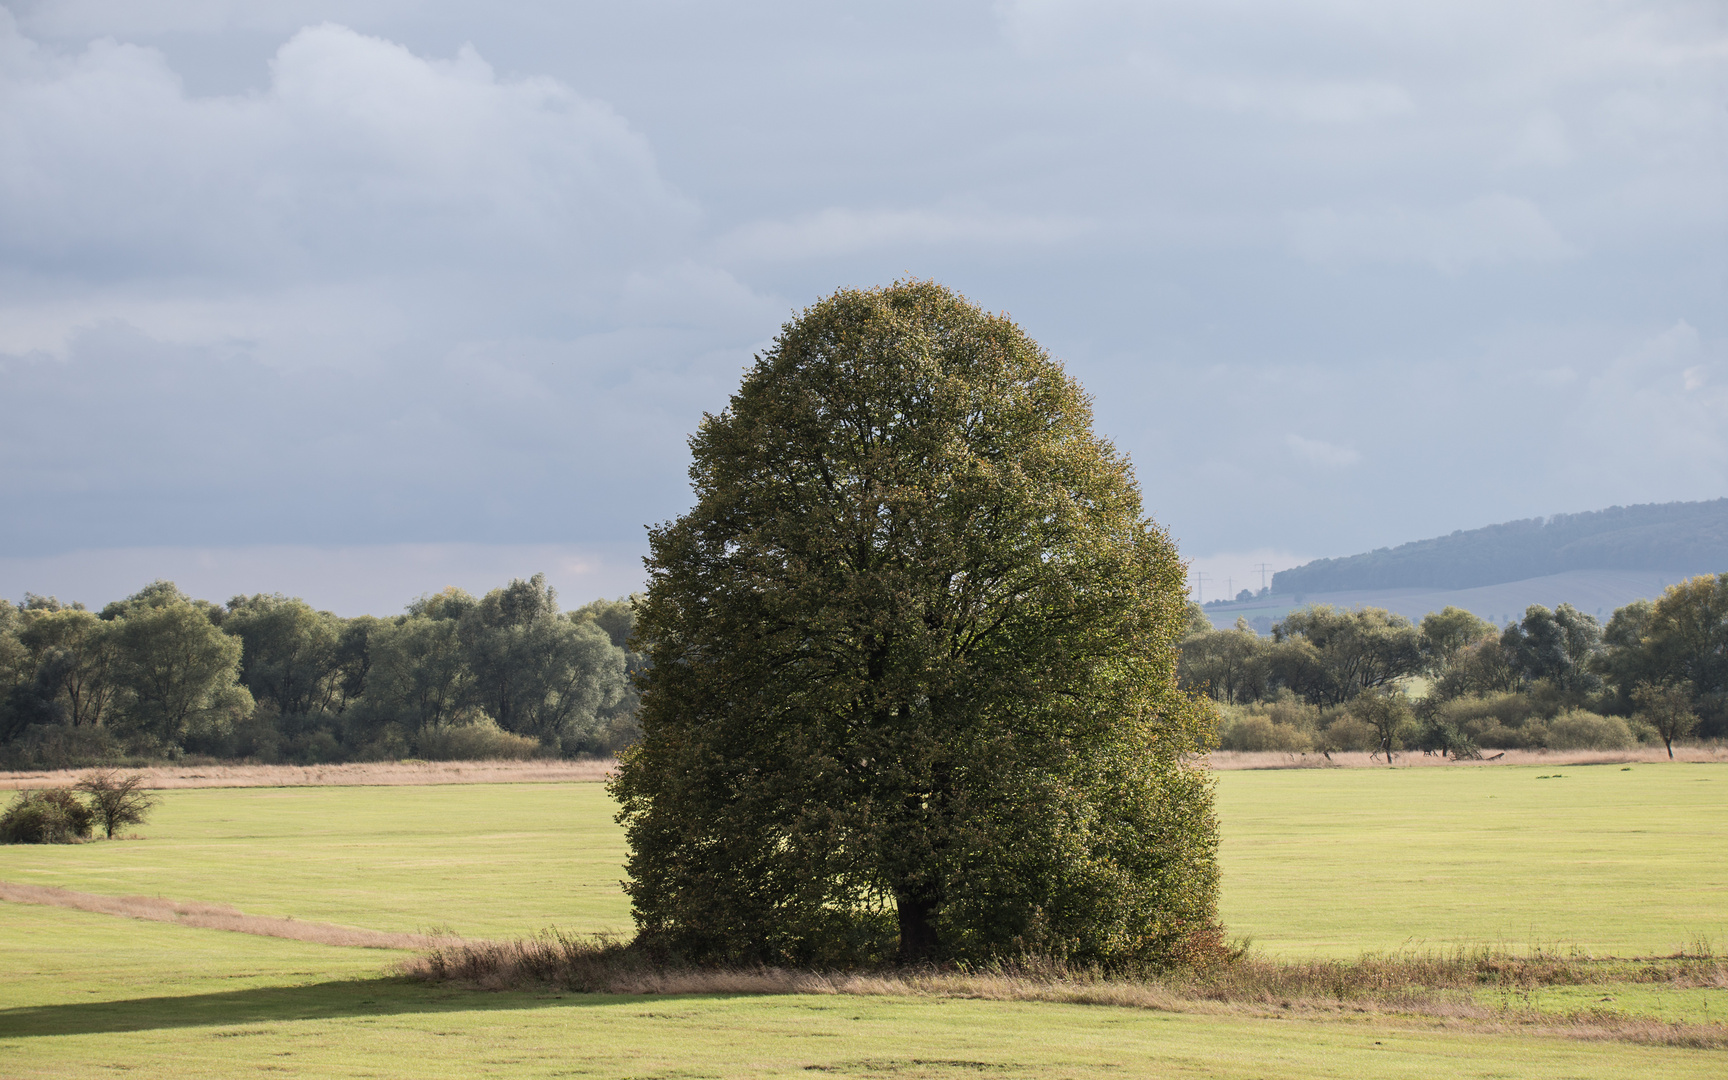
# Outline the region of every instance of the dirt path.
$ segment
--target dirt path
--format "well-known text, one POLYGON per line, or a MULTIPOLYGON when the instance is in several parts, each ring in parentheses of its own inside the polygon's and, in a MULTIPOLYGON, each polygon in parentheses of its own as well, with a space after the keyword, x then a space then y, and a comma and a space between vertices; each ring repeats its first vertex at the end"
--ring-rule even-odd
POLYGON ((112 897, 57 888, 0 881, 0 901, 48 905, 117 916, 339 946, 392 949, 423 949, 441 941, 427 935, 387 933, 324 923, 307 922, 286 918, 249 915, 227 906, 140 896, 112 897))

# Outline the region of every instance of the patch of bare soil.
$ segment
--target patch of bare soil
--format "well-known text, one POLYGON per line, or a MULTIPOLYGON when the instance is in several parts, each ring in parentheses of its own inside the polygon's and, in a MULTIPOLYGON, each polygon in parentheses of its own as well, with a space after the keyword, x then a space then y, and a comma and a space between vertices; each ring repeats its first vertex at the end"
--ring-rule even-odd
MULTIPOLYGON (((1460 760, 1419 752, 1397 752, 1390 764, 1395 767, 1485 767, 1501 765, 1520 765, 1544 767, 1604 764, 1665 763, 1669 760, 1665 749, 1643 747, 1624 751, 1490 750, 1479 760, 1460 760)), ((1306 753, 1271 751, 1252 752, 1217 750, 1205 757, 1204 764, 1215 770, 1251 770, 1305 768, 1385 768, 1389 764, 1383 757, 1354 752, 1306 753)), ((1728 746, 1714 745, 1675 746, 1675 762, 1728 763, 1728 746)))
MULTIPOLYGON (((617 765, 614 759, 588 760, 466 761, 429 762, 411 761, 298 766, 292 765, 221 764, 148 766, 125 770, 145 776, 144 786, 151 789, 322 786, 386 786, 491 783, 595 782, 607 779, 617 765)), ((88 769, 0 772, 0 791, 70 786, 76 783, 88 769)))
POLYGON ((441 939, 419 934, 393 934, 331 924, 246 914, 228 906, 139 896, 113 897, 56 888, 0 881, 0 900, 54 906, 124 917, 296 940, 318 944, 385 949, 425 949, 440 945, 441 939))

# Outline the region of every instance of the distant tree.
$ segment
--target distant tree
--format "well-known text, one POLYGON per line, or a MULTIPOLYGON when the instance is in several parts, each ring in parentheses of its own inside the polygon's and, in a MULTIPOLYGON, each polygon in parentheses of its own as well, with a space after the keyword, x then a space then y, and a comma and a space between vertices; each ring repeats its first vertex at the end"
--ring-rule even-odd
POLYGON ((1424 669, 1420 633, 1408 618, 1377 608, 1340 609, 1327 605, 1314 605, 1292 612, 1274 627, 1274 640, 1280 647, 1271 654, 1273 677, 1314 705, 1337 705, 1369 690, 1384 687, 1424 669))
POLYGON ((1187 690, 1206 693, 1214 699, 1234 704, 1261 700, 1267 696, 1271 671, 1269 642, 1265 641, 1240 617, 1234 629, 1193 634, 1184 639, 1180 648, 1178 672, 1181 685, 1187 690))
POLYGON ((256 701, 271 701, 282 714, 290 716, 336 711, 344 700, 337 653, 343 630, 342 620, 332 613, 316 611, 302 599, 262 594, 231 599, 223 624, 224 631, 240 639, 243 647, 239 677, 256 701))
POLYGON ((1237 603, 1250 602, 1255 598, 1252 590, 1245 588, 1238 592, 1234 599, 1237 603))
POLYGON ((364 685, 364 712, 380 722, 397 722, 413 733, 452 722, 470 702, 473 678, 459 634, 457 617, 442 617, 452 609, 464 610, 458 597, 444 595, 437 604, 423 604, 398 620, 375 624, 365 640, 366 674, 364 685))
POLYGON ((1187 605, 1187 621, 1185 631, 1185 636, 1214 632, 1214 627, 1204 609, 1203 605, 1196 601, 1190 600, 1187 605))
POLYGON ((1728 573, 1695 577, 1670 587, 1652 605, 1637 648, 1638 658, 1634 666, 1640 681, 1691 688, 1693 710, 1709 721, 1707 732, 1718 736, 1728 733, 1728 573))
POLYGON ((1216 875, 1208 777, 1189 758, 1211 743, 1211 711, 1176 687, 1175 646, 1189 626, 1183 567, 1168 536, 1146 520, 1127 460, 1094 434, 1083 391, 1018 328, 929 283, 829 296, 786 326, 720 415, 706 417, 692 441, 695 508, 651 532, 650 582, 636 632, 652 662, 642 677, 642 741, 624 754, 614 787, 630 844, 627 888, 643 940, 701 961, 838 963, 890 953, 907 962, 1047 954, 1081 963, 1140 964, 1165 961, 1214 931, 1216 875))
POLYGON ((1460 651, 1495 634, 1495 626, 1470 612, 1453 606, 1446 606, 1440 611, 1427 614, 1420 624, 1421 646, 1430 674, 1441 676, 1450 667, 1460 651))
POLYGON ((113 839, 116 830, 127 825, 143 823, 157 801, 156 797, 142 788, 144 778, 140 775, 121 776, 109 770, 99 769, 88 773, 76 784, 76 789, 90 795, 90 811, 96 825, 102 828, 107 839, 113 839))
POLYGON ((1651 650, 1645 647, 1644 643, 1655 606, 1649 599, 1640 599, 1615 610, 1603 632, 1603 649, 1592 660, 1593 669, 1615 690, 1619 711, 1630 714, 1636 707, 1631 693, 1641 683, 1660 682, 1667 673, 1651 650))
POLYGON ((1521 623, 1508 626, 1501 636, 1501 644, 1513 666, 1527 682, 1546 680, 1565 692, 1576 694, 1592 692, 1600 687, 1601 680, 1594 670, 1593 657, 1600 649, 1602 630, 1596 619, 1563 602, 1552 612, 1539 605, 1529 606, 1521 623))
POLYGON ((93 727, 101 725, 119 688, 116 681, 119 652, 119 642, 115 624, 98 619, 93 613, 79 608, 39 609, 27 612, 19 638, 34 662, 32 693, 37 703, 35 713, 42 721, 68 724, 74 727, 93 727))
POLYGON ((604 630, 612 643, 624 652, 625 676, 617 701, 598 709, 596 715, 600 729, 596 733, 595 750, 615 752, 639 738, 640 730, 636 720, 640 699, 636 679, 648 666, 648 656, 634 650, 633 642, 637 608, 645 597, 639 593, 616 600, 596 600, 570 613, 569 618, 574 623, 590 622, 604 630))
POLYGON ((181 745, 189 735, 206 735, 220 730, 236 716, 251 712, 251 695, 236 682, 243 647, 241 641, 224 633, 214 621, 222 609, 184 597, 170 582, 158 582, 125 601, 107 605, 102 617, 117 622, 120 680, 130 692, 130 725, 166 745, 181 745))
POLYGON ((1402 694, 1375 688, 1366 691, 1351 700, 1347 710, 1350 715, 1373 729, 1378 745, 1377 753, 1383 754, 1389 764, 1392 760, 1394 751, 1398 749, 1402 734, 1414 727, 1414 715, 1409 703, 1402 694))
POLYGON ((1655 728, 1662 738, 1671 761, 1674 756, 1672 747, 1674 740, 1691 734, 1697 725, 1698 719, 1692 709, 1693 689, 1685 685, 1646 683, 1638 684, 1632 695, 1638 709, 1636 716, 1655 728))
POLYGON ((1490 635, 1458 649, 1433 684, 1431 696, 1440 702, 1467 696, 1477 696, 1515 690, 1520 681, 1518 672, 1496 634, 1490 635))
POLYGON ((559 618, 555 591, 545 584, 544 574, 535 574, 529 581, 514 580, 503 589, 493 590, 461 617, 461 637, 474 678, 474 699, 504 730, 538 737, 544 745, 557 747, 574 728, 591 729, 598 710, 617 702, 624 690, 625 653, 596 622, 559 618))

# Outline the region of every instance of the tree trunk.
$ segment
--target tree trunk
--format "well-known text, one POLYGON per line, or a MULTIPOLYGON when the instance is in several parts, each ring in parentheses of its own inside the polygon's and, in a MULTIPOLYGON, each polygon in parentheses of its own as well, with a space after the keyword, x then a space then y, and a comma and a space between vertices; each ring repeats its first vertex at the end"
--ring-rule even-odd
POLYGON ((928 896, 896 893, 899 928, 899 947, 897 962, 904 966, 934 961, 939 956, 939 944, 934 919, 937 904, 928 896))
POLYGON ((1665 746, 1670 760, 1673 760, 1674 756, 1672 748, 1672 737, 1665 737, 1665 746))

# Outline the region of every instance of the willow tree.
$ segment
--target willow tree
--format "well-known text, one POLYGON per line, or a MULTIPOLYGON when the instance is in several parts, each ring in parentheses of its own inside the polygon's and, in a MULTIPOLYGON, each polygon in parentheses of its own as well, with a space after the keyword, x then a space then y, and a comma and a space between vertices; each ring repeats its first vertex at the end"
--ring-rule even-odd
POLYGON ((1182 564, 1168 535, 1145 518, 1130 463, 1092 431, 1089 398, 1019 327, 930 282, 832 294, 785 326, 720 415, 707 415, 691 441, 696 506, 676 521, 651 529, 650 584, 638 614, 637 640, 652 664, 640 680, 642 741, 625 755, 614 784, 630 845, 627 888, 643 942, 701 962, 860 963, 1038 955, 1114 965, 1161 963, 1215 934, 1215 829, 1208 778, 1191 761, 1212 739, 1210 708, 1177 688, 1176 645, 1189 623, 1182 564))

